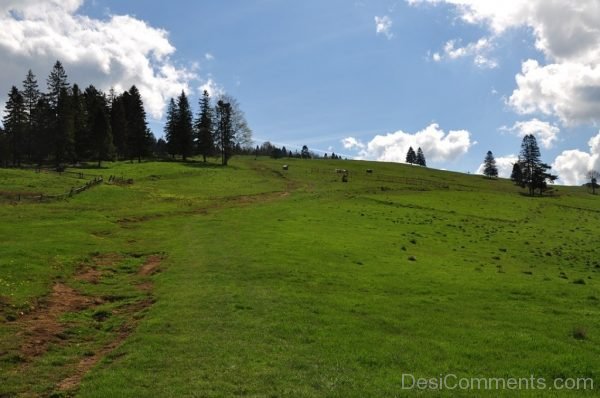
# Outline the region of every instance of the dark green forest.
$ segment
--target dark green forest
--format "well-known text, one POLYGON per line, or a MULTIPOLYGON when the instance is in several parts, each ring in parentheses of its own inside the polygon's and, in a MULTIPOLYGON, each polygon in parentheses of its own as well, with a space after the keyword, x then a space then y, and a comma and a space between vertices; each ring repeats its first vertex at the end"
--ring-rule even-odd
POLYGON ((154 157, 186 160, 190 157, 201 155, 205 161, 208 156, 218 156, 224 165, 234 153, 251 153, 252 132, 237 101, 231 96, 223 95, 214 101, 205 90, 200 100, 198 116, 194 117, 188 98, 184 92, 176 99, 171 99, 167 112, 167 121, 165 127, 165 139, 157 139, 149 128, 141 94, 135 85, 120 94, 113 89, 106 93, 90 84, 84 90, 77 84, 70 84, 65 69, 60 61, 56 61, 46 81, 47 89, 43 92, 34 73, 29 70, 22 84, 22 90, 14 85, 8 94, 0 137, 0 165, 20 167, 26 164, 40 166, 48 164, 60 168, 70 164, 93 161, 100 167, 103 161, 128 160, 141 162, 143 158, 154 157))

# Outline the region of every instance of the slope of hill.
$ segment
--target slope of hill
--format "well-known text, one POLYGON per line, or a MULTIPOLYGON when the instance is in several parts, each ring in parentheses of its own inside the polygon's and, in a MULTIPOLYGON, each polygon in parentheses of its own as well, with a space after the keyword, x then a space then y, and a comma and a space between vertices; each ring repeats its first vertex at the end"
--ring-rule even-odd
MULTIPOLYGON (((600 262, 597 241, 600 201, 580 187, 558 187, 553 197, 529 198, 508 181, 396 164, 345 161, 241 158, 234 158, 229 168, 199 163, 113 163, 95 173, 133 178, 134 185, 101 185, 65 202, 0 204, 0 310, 5 320, 0 327, 0 396, 17 394, 44 395, 59 392, 88 397, 125 396, 401 396, 412 391, 403 390, 402 374, 431 378, 452 373, 458 377, 544 378, 550 386, 555 378, 588 378, 600 386, 600 262), (348 169, 348 183, 335 170, 348 169)), ((473 391, 432 391, 437 396, 470 396, 473 391)), ((32 171, 10 171, 12 190, 20 172, 24 182, 32 171)), ((510 396, 515 391, 478 391, 477 395, 510 396)), ((557 396, 581 395, 582 391, 552 391, 557 396)), ((540 391, 521 391, 519 396, 536 396, 540 391)))

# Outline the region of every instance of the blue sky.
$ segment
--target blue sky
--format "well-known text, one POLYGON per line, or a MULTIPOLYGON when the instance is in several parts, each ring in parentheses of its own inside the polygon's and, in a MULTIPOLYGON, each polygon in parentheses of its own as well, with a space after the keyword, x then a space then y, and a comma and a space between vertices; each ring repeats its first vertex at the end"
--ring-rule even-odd
POLYGON ((593 0, 553 2, 512 0, 505 6, 471 0, 351 1, 216 1, 100 0, 26 0, 22 2, 0 1, 3 25, 16 32, 23 20, 40 24, 48 29, 46 36, 65 36, 72 47, 43 43, 37 49, 16 48, 13 42, 18 35, 0 34, 0 53, 9 58, 3 66, 11 73, 0 79, 2 93, 21 80, 29 66, 43 83, 54 59, 62 59, 72 80, 82 84, 91 82, 103 88, 140 84, 148 99, 151 127, 157 136, 162 135, 162 107, 166 99, 185 88, 195 103, 202 88, 225 91, 238 99, 258 142, 269 141, 292 148, 306 144, 310 148, 365 159, 403 161, 408 144, 423 146, 430 166, 475 173, 488 149, 493 151, 505 171, 518 152, 522 134, 533 132, 541 143, 543 160, 553 164, 565 183, 582 183, 587 169, 600 165, 600 138, 595 117, 600 114, 595 97, 577 93, 593 92, 600 82, 593 65, 599 60, 596 49, 600 36, 596 27, 575 34, 566 41, 560 30, 554 31, 557 20, 580 27, 596 11, 593 0), (52 14, 67 21, 59 26, 47 16, 52 14))

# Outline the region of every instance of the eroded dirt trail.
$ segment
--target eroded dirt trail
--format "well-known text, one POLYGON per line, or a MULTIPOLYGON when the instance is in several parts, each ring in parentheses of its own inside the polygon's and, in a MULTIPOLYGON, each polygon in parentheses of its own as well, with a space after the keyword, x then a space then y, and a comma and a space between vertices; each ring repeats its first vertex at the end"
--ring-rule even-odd
POLYGON ((101 298, 86 296, 78 292, 72 288, 62 283, 55 283, 51 293, 46 301, 42 305, 32 312, 25 315, 17 321, 22 331, 20 333, 22 341, 21 348, 21 352, 26 360, 39 356, 45 353, 51 343, 63 344, 67 338, 63 333, 65 329, 64 324, 59 320, 65 313, 72 312, 81 311, 103 303, 101 298))

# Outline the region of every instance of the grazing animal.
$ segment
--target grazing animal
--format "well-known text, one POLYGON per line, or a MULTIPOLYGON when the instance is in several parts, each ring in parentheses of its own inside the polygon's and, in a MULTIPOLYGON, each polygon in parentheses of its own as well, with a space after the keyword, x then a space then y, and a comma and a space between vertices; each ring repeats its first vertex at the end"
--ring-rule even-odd
POLYGON ((373 172, 373 170, 371 169, 367 169, 366 172, 370 174, 374 173, 373 172))
POLYGON ((288 165, 287 164, 282 166, 283 170, 288 170, 288 165))

